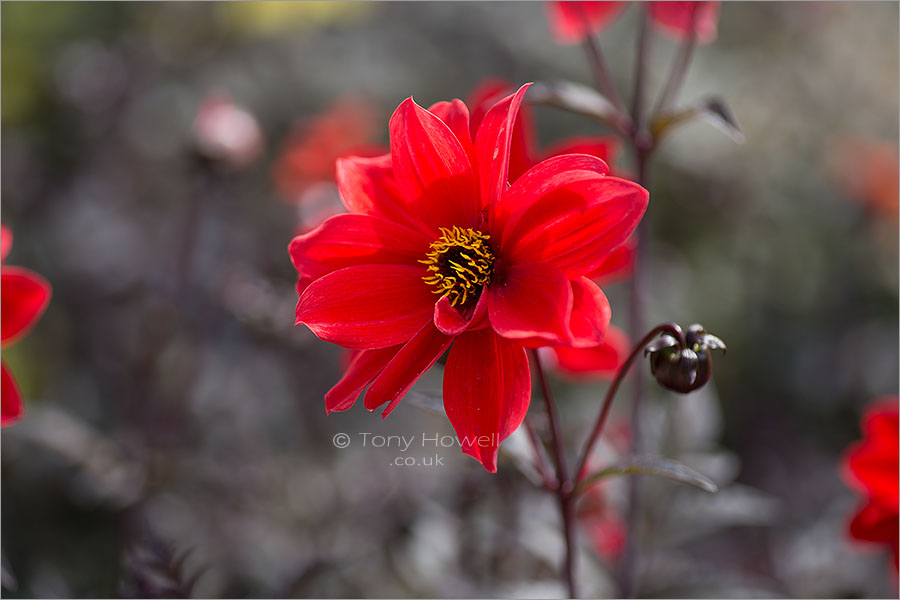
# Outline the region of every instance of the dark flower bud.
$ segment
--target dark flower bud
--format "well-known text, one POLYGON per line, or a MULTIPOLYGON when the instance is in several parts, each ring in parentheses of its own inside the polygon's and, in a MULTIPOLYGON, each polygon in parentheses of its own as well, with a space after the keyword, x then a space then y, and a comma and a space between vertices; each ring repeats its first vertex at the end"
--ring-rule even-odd
POLYGON ((726 350, 725 344, 717 337, 706 332, 700 324, 694 324, 689 327, 684 338, 684 343, 673 335, 665 334, 652 342, 645 348, 645 356, 649 354, 651 373, 663 387, 681 393, 688 393, 701 387, 709 380, 711 373, 711 362, 710 349, 726 350))

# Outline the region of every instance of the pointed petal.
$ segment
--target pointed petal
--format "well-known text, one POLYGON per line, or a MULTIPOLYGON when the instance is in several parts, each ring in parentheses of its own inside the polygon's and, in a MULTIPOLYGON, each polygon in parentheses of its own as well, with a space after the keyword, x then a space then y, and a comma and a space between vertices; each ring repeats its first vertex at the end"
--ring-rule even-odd
POLYGON ((470 111, 470 130, 473 140, 477 133, 478 128, 487 113, 495 104, 514 90, 513 84, 501 78, 488 78, 479 83, 472 91, 467 100, 470 111))
POLYGON ((484 117, 479 126, 475 141, 482 207, 491 207, 498 203, 509 182, 509 164, 511 143, 517 116, 525 94, 530 84, 524 84, 516 93, 506 97, 491 108, 484 117))
POLYGON ((488 313, 491 325, 495 331, 506 338, 524 340, 535 338, 551 344, 568 344, 572 341, 569 325, 573 302, 572 288, 562 271, 548 264, 535 263, 515 265, 495 274, 495 280, 489 287, 488 313))
POLYGON ((603 341, 606 334, 611 316, 611 310, 608 300, 602 290, 593 282, 586 278, 578 278, 570 281, 573 294, 573 306, 569 326, 572 336, 571 345, 575 347, 588 347, 595 346, 603 341))
POLYGON ((525 349, 519 344, 496 335, 490 328, 465 333, 457 338, 450 352, 444 374, 443 390, 445 410, 465 454, 475 457, 490 472, 496 472, 499 445, 519 427, 527 412, 531 391, 530 373, 525 349))
POLYGON ((438 227, 451 227, 455 225, 466 227, 476 226, 480 217, 480 207, 475 173, 464 147, 447 125, 437 117, 416 104, 410 97, 398 107, 390 121, 391 148, 394 177, 409 208, 415 212, 419 218, 436 232, 438 227))
MULTIPOLYGON (((536 155, 534 138, 535 130, 532 114, 527 105, 523 104, 520 108, 515 123, 511 142, 508 180, 512 183, 536 163, 534 156, 536 155)), ((489 78, 478 85, 469 98, 469 104, 471 108, 470 129, 474 136, 486 113, 500 100, 514 90, 513 84, 501 79, 489 78)))
POLYGON ((421 233, 379 217, 362 214, 342 214, 330 218, 311 232, 295 237, 289 247, 291 259, 300 277, 302 287, 326 274, 345 267, 369 264, 397 264, 417 266, 428 250, 429 240, 421 233))
POLYGON ((0 337, 4 346, 23 336, 37 321, 46 308, 51 296, 51 288, 49 284, 44 278, 30 270, 18 267, 4 266, 2 270, 2 293, 0 293, 0 337))
POLYGON ((11 424, 21 418, 23 411, 21 394, 16 383, 4 362, 1 368, 2 385, 0 401, 2 405, 2 425, 4 427, 11 424))
POLYGON ((435 305, 434 321, 436 326, 441 332, 453 336, 458 335, 467 329, 480 327, 487 314, 488 294, 483 291, 474 307, 461 312, 451 305, 449 300, 445 295, 435 305))
POLYGON ((513 216, 523 212, 545 195, 575 179, 609 174, 609 167, 605 162, 593 156, 585 155, 564 155, 549 158, 532 167, 523 175, 502 195, 499 203, 493 207, 491 230, 492 238, 502 244, 502 235, 508 222, 513 216))
POLYGON ((577 348, 562 346, 555 346, 551 348, 556 358, 556 367, 559 371, 568 375, 579 377, 596 377, 606 379, 612 378, 620 369, 628 355, 629 349, 629 342, 627 336, 618 328, 610 327, 603 342, 597 346, 586 348, 577 348))
POLYGON ((434 308, 434 296, 422 280, 425 269, 399 265, 361 265, 337 270, 318 279, 307 287, 300 298, 296 310, 297 324, 303 323, 321 339, 346 347, 364 349, 384 348, 406 342, 418 332, 425 323, 431 322, 434 308))
POLYGON ((579 277, 596 269, 611 252, 628 238, 637 226, 646 209, 649 192, 635 183, 617 178, 579 171, 571 174, 568 180, 563 176, 557 176, 553 184, 525 210, 510 219, 502 236, 503 256, 512 264, 543 262, 555 265, 572 278, 579 277))
POLYGON ((398 345, 389 348, 359 351, 351 362, 341 380, 327 392, 325 396, 326 412, 343 411, 351 408, 367 385, 371 383, 397 353, 402 346, 398 345))
POLYGON ((470 117, 469 110, 465 103, 458 99, 453 99, 451 102, 444 101, 436 103, 427 109, 428 111, 435 115, 445 123, 455 135, 465 150, 472 164, 474 164, 474 146, 470 130, 470 117))
POLYGON ((389 403, 381 415, 386 418, 419 377, 438 360, 450 345, 454 338, 445 335, 436 329, 430 321, 406 344, 402 347, 369 387, 364 400, 365 406, 368 410, 373 410, 385 403, 389 403))

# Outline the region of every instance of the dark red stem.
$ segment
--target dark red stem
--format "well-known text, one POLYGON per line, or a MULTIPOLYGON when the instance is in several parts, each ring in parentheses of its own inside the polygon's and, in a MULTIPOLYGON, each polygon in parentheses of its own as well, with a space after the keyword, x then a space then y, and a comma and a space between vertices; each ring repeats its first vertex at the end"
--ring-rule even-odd
POLYGON ((682 85, 697 43, 697 33, 696 28, 698 7, 695 3, 691 16, 690 32, 687 38, 682 44, 674 59, 662 91, 654 109, 654 114, 658 114, 668 109, 670 103, 675 100, 682 85))
POLYGON ((578 592, 575 571, 576 558, 575 497, 573 493, 574 483, 568 472, 557 411, 550 386, 543 369, 539 355, 536 350, 532 350, 531 355, 544 400, 551 433, 551 445, 556 468, 557 482, 556 493, 562 520, 566 549, 563 567, 563 573, 567 586, 569 598, 578 598, 578 592))
POLYGON ((674 323, 665 323, 657 326, 648 332, 634 348, 617 373, 606 394, 600 413, 582 452, 575 480, 576 487, 588 476, 589 459, 594 446, 601 436, 616 394, 621 383, 627 374, 634 360, 649 342, 662 333, 670 333, 677 338, 684 345, 684 335, 680 327, 674 323))

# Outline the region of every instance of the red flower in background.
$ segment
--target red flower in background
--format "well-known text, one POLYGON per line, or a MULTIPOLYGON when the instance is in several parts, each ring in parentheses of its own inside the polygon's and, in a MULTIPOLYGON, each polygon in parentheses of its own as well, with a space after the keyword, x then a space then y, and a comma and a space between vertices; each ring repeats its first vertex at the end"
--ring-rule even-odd
POLYGON ((346 156, 375 156, 383 154, 388 150, 371 142, 377 136, 377 110, 369 103, 355 96, 340 99, 323 112, 295 125, 274 167, 274 180, 277 193, 285 202, 296 203, 302 200, 304 191, 317 182, 335 182, 335 163, 337 159, 346 156))
POLYGON ((358 97, 345 97, 338 100, 323 112, 295 125, 275 163, 273 176, 276 193, 283 200, 297 207, 299 223, 297 233, 304 233, 319 225, 329 217, 344 212, 335 183, 335 163, 338 158, 349 156, 360 156, 371 157, 385 154, 388 149, 372 142, 377 134, 378 111, 372 104, 358 97))
MULTIPOLYGON (((585 154, 597 157, 611 166, 619 148, 619 140, 610 136, 580 136, 563 139, 542 152, 537 149, 533 119, 527 105, 523 105, 518 113, 512 135, 510 154, 509 179, 512 183, 540 160, 567 154, 585 154)), ((556 369, 566 374, 578 377, 593 377, 608 378, 614 376, 628 355, 629 343, 627 336, 620 329, 610 326, 607 335, 599 345, 587 348, 581 347, 554 346, 548 351, 554 354, 552 362, 556 369)), ((611 252, 587 277, 599 284, 607 284, 630 276, 633 268, 635 249, 634 240, 629 240, 611 252)), ((482 118, 493 104, 511 91, 512 86, 504 80, 493 79, 484 82, 472 93, 469 104, 472 108, 470 125, 473 135, 482 118)))
POLYGON ((653 23, 662 31, 679 41, 687 40, 691 36, 693 28, 698 43, 708 43, 714 41, 717 35, 717 30, 720 2, 708 1, 657 1, 649 3, 650 16, 653 23))
POLYGON ((547 3, 552 30, 557 40, 563 43, 577 43, 582 41, 593 32, 600 31, 615 21, 627 3, 615 1, 553 1, 547 3))
MULTIPOLYGON (((4 263, 1 269, 2 281, 0 295, 0 312, 2 343, 4 349, 25 335, 37 321, 49 302, 51 291, 50 285, 39 275, 27 269, 5 265, 5 260, 12 244, 12 233, 3 225, 0 235, 0 262, 4 263)), ((22 414, 22 400, 19 388, 5 364, 2 364, 2 425, 6 426, 19 419, 22 414)))
POLYGON ((386 404, 383 415, 388 415, 416 380, 449 348, 443 383, 444 407, 465 452, 480 461, 488 471, 495 471, 499 444, 521 424, 530 401, 530 378, 526 347, 559 344, 594 346, 603 339, 611 312, 601 288, 583 276, 594 271, 633 231, 646 208, 648 193, 635 183, 609 176, 605 162, 587 155, 565 155, 543 161, 508 185, 514 125, 527 85, 488 109, 472 136, 468 108, 461 100, 437 103, 427 111, 408 98, 390 119, 390 155, 372 158, 344 158, 337 162, 338 187, 349 214, 333 216, 315 230, 292 240, 289 251, 299 275, 297 318, 323 340, 361 350, 340 382, 325 397, 328 412, 350 408, 367 385, 364 404, 370 411, 386 404))
MULTIPOLYGON (((614 487, 623 485, 621 479, 613 479, 594 484, 584 492, 579 504, 577 512, 578 521, 591 543, 596 554, 609 563, 616 562, 624 549, 627 538, 627 528, 620 509, 615 502, 614 487)), ((610 427, 596 454, 591 460, 591 465, 606 464, 626 453, 631 444, 631 431, 626 423, 619 423, 610 427)))
POLYGON ((831 153, 833 165, 839 185, 853 198, 875 213, 890 217, 896 222, 898 217, 898 198, 900 198, 900 157, 895 143, 870 140, 842 139, 835 143, 834 149, 831 153))
POLYGON ((847 448, 842 465, 842 473, 847 484, 863 494, 865 499, 849 524, 849 535, 856 540, 880 544, 888 547, 892 553, 895 578, 898 566, 898 541, 900 526, 898 511, 900 504, 900 413, 898 409, 898 397, 892 396, 881 400, 867 410, 862 420, 863 439, 847 448))
MULTIPOLYGON (((668 35, 679 41, 689 40, 693 29, 698 43, 708 43, 716 39, 719 8, 720 2, 708 1, 656 1, 647 3, 652 24, 668 35)), ((626 2, 586 1, 554 1, 548 3, 551 26, 557 40, 563 43, 575 43, 583 41, 590 33, 600 31, 613 22, 625 7, 626 2)))

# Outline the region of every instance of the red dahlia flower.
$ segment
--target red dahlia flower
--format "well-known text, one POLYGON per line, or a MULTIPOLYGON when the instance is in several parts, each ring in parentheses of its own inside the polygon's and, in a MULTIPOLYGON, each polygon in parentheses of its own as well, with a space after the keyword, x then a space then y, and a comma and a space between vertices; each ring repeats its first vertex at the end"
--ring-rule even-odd
MULTIPOLYGON (((36 322, 47 306, 51 293, 50 285, 39 275, 27 269, 3 265, 0 269, 2 280, 0 294, 0 335, 4 349, 22 337, 36 322)), ((17 385, 6 365, 2 363, 2 422, 2 426, 8 425, 19 419, 22 414, 22 403, 21 394, 17 385)), ((3 225, 0 235, 0 262, 4 261, 12 245, 12 233, 3 225)))
POLYGON ((900 503, 900 415, 897 396, 880 400, 866 412, 862 420, 864 438, 847 449, 842 464, 842 473, 846 482, 865 496, 865 501, 849 523, 849 535, 857 540, 886 545, 892 553, 895 577, 898 565, 898 541, 900 526, 898 511, 900 503))
POLYGON ((465 452, 480 461, 488 471, 495 471, 499 444, 520 425, 530 400, 530 374, 525 348, 553 344, 595 346, 605 335, 611 308, 600 288, 583 275, 590 273, 633 232, 646 208, 648 192, 632 182, 609 176, 605 162, 586 155, 558 156, 535 166, 509 186, 510 139, 527 84, 489 109, 473 137, 470 133, 469 112, 463 101, 441 102, 426 110, 407 98, 390 119, 390 155, 374 158, 347 158, 337 161, 337 180, 342 199, 350 213, 332 217, 315 230, 292 240, 289 251, 299 274, 297 318, 323 340, 361 350, 340 382, 325 395, 327 412, 349 409, 368 384, 364 402, 369 411, 384 405, 386 417, 418 378, 449 348, 443 383, 444 407, 465 452))
MULTIPOLYGON (((647 3, 651 22, 662 31, 680 42, 690 38, 693 29, 698 43, 710 43, 716 38, 719 7, 720 2, 708 1, 655 1, 647 3)), ((574 1, 554 1, 548 3, 551 25, 556 38, 563 43, 576 43, 582 41, 593 32, 600 31, 613 22, 625 6, 626 2, 604 1, 574 1)))

